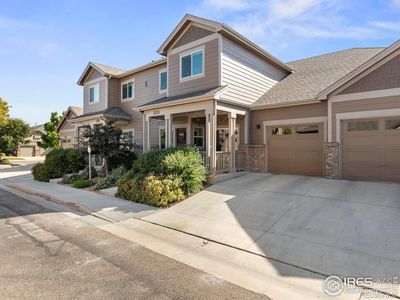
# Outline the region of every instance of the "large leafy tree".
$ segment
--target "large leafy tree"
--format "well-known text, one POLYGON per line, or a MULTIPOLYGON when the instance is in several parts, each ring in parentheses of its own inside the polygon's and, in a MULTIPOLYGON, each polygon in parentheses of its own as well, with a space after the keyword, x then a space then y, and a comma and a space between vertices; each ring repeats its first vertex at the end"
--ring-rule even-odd
POLYGON ((27 123, 20 119, 10 119, 4 124, 0 125, 0 152, 11 153, 15 153, 19 145, 25 144, 27 141, 26 139, 29 137, 31 129, 27 123))
POLYGON ((46 132, 41 135, 41 140, 42 141, 38 142, 39 147, 46 149, 49 148, 58 148, 59 146, 59 135, 57 131, 57 127, 62 118, 62 115, 60 115, 56 112, 52 112, 50 117, 50 121, 44 124, 44 131, 46 132))
POLYGON ((135 156, 134 149, 134 144, 129 142, 128 137, 123 133, 121 129, 114 127, 112 121, 106 124, 98 127, 96 127, 92 130, 88 131, 85 135, 94 155, 99 155, 103 157, 105 170, 107 174, 110 168, 111 169, 123 164, 126 168, 130 168, 135 156))
POLYGON ((5 124, 9 119, 9 106, 7 102, 0 97, 0 125, 5 124))

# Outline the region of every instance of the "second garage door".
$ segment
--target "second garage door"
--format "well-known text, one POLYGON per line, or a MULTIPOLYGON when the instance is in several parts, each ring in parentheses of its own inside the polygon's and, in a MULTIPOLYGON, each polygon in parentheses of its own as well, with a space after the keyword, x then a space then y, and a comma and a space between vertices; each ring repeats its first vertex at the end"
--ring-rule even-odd
POLYGON ((348 179, 363 180, 386 181, 400 181, 400 117, 395 118, 352 120, 344 121, 342 125, 343 160, 342 165, 342 170, 343 178, 348 179))
POLYGON ((274 173, 292 174, 318 176, 323 176, 323 124, 304 124, 306 125, 282 126, 274 126, 268 128, 268 171, 274 173))
POLYGON ((21 145, 20 150, 19 156, 26 157, 30 157, 35 156, 35 147, 33 146, 22 146, 21 145))

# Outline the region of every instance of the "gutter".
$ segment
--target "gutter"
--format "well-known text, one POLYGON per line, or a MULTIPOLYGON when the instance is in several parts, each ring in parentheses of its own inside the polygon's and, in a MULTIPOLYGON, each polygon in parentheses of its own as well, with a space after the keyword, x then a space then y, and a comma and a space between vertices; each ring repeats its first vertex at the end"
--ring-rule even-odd
POLYGON ((250 106, 250 110, 254 111, 256 110, 271 109, 275 108, 288 107, 301 105, 314 104, 322 103, 323 101, 312 99, 313 100, 296 101, 298 102, 289 103, 283 104, 285 103, 279 104, 267 104, 254 107, 250 106))

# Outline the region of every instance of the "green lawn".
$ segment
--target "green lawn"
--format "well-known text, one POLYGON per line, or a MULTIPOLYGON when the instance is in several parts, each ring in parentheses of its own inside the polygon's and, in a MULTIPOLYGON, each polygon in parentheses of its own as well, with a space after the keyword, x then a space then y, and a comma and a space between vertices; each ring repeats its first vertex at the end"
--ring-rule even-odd
POLYGON ((12 156, 5 156, 3 157, 2 158, 2 159, 11 160, 25 160, 24 158, 12 156))

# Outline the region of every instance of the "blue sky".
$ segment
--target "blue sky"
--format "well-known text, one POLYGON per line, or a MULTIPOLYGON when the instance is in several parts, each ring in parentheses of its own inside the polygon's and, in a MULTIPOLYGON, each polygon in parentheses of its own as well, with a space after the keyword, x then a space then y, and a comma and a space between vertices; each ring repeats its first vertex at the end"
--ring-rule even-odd
POLYGON ((51 111, 61 112, 71 105, 82 106, 82 88, 75 84, 89 60, 125 69, 130 69, 158 58, 156 50, 185 14, 189 13, 223 22, 234 28, 282 60, 288 61, 352 47, 366 47, 387 46, 400 38, 400 0, 350 1, 334 0, 258 0, 147 1, 91 1, 87 0, 49 1, 0 0, 0 70, 2 75, 0 79, 0 95, 12 105, 11 116, 21 118, 32 124, 46 122, 51 111))

